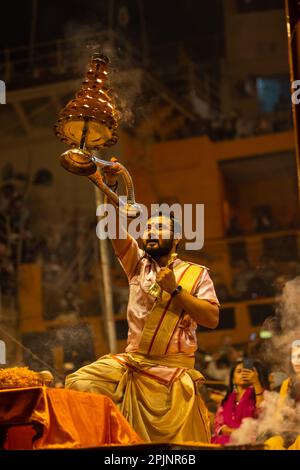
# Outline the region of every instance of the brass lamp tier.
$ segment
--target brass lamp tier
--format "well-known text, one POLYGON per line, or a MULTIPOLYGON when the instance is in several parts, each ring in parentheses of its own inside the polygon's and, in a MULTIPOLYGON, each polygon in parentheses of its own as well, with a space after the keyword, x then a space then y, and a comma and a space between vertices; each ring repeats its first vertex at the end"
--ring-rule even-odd
POLYGON ((57 137, 71 147, 60 156, 60 163, 63 168, 74 174, 87 177, 109 198, 122 214, 129 218, 135 218, 141 213, 142 209, 135 201, 133 182, 128 170, 114 158, 110 162, 99 158, 95 154, 94 150, 114 145, 118 139, 116 132, 119 116, 109 95, 109 90, 106 86, 107 78, 108 58, 100 53, 94 53, 90 65, 81 87, 74 97, 60 112, 54 130, 57 137), (125 202, 105 183, 97 168, 113 168, 123 179, 126 187, 127 197, 125 202))
POLYGON ((54 127, 57 137, 62 141, 72 147, 76 147, 85 148, 89 150, 98 149, 114 145, 118 139, 116 132, 118 118, 118 114, 109 95, 109 90, 106 85, 107 81, 109 59, 105 56, 97 53, 93 55, 88 71, 80 89, 76 94, 75 99, 71 100, 59 113, 58 120, 54 127))

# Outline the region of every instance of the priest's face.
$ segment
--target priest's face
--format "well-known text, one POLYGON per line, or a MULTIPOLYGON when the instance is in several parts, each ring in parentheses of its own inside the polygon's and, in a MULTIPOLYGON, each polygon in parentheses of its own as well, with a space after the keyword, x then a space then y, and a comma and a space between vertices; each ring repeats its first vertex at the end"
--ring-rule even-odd
POLYGON ((173 247, 174 243, 174 234, 173 221, 167 217, 163 216, 157 216, 149 219, 147 225, 146 229, 142 237, 142 241, 145 252, 152 256, 154 258, 158 258, 166 255, 170 253, 173 247))

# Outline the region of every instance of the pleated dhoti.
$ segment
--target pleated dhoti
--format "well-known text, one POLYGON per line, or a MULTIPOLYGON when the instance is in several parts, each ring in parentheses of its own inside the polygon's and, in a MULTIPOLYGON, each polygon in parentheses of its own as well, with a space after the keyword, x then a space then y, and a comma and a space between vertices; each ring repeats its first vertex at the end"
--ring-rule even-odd
MULTIPOLYGON (((124 353, 119 355, 107 355, 69 375, 66 379, 66 388, 83 391, 103 394, 111 398, 134 429, 145 442, 160 442, 171 443, 197 442, 210 443, 210 434, 208 412, 199 392, 199 383, 204 381, 203 376, 197 371, 193 369, 177 368, 170 368, 170 372, 175 370, 172 380, 164 380, 163 375, 161 381, 157 372, 160 367, 145 367, 145 364, 138 364, 130 359, 132 355, 124 353)), ((162 367, 162 371, 169 368, 162 367)))

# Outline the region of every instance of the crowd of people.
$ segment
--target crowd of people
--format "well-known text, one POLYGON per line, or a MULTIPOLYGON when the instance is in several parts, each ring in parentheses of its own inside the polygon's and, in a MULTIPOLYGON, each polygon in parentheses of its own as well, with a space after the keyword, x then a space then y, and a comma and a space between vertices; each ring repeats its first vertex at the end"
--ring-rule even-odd
POLYGON ((238 214, 234 213, 229 217, 228 223, 226 229, 226 237, 231 238, 245 236, 245 235, 262 234, 270 232, 283 231, 298 229, 300 225, 299 216, 297 213, 289 215, 288 220, 283 223, 276 219, 273 214, 272 207, 268 205, 260 205, 252 208, 251 212, 247 213, 247 210, 243 211, 244 218, 244 222, 242 223, 238 214))
POLYGON ((1 292, 3 301, 14 298, 17 290, 17 272, 18 266, 22 263, 31 261, 35 256, 37 245, 37 241, 33 233, 30 229, 30 214, 28 206, 26 202, 26 197, 28 186, 28 176, 24 173, 15 171, 11 165, 7 165, 2 172, 2 179, 0 183, 0 250, 1 292))
MULTIPOLYGON (((61 314, 79 314, 82 306, 76 282, 68 287, 61 290, 60 295, 53 295, 51 288, 57 287, 57 280, 66 274, 82 247, 86 248, 86 233, 91 234, 96 222, 81 218, 73 214, 65 214, 63 222, 56 226, 52 224, 42 231, 37 230, 32 210, 32 204, 29 197, 33 186, 51 184, 52 176, 48 170, 42 169, 37 171, 32 178, 25 172, 17 171, 10 163, 2 167, 0 186, 0 279, 1 301, 3 306, 7 305, 16 306, 18 290, 18 270, 21 264, 39 263, 42 267, 43 279, 45 318, 50 319, 61 314)), ((87 277, 91 275, 91 259, 94 253, 85 251, 84 262, 80 268, 82 281, 88 281, 87 277)), ((99 294, 95 292, 93 314, 97 308, 99 313, 99 294)), ((73 276, 79 276, 79 268, 75 266, 73 276)))
POLYGON ((263 135, 272 133, 285 131, 291 128, 292 124, 290 119, 285 119, 278 114, 274 113, 262 114, 258 115, 256 119, 251 119, 243 114, 240 110, 235 110, 228 116, 216 115, 209 119, 204 120, 203 125, 203 131, 212 141, 216 141, 237 139, 263 135))
POLYGON ((260 299, 260 298, 275 297, 281 293, 282 287, 286 282, 300 275, 300 264, 297 260, 286 262, 278 262, 267 256, 262 256, 259 264, 255 266, 251 265, 247 260, 243 258, 236 261, 232 267, 232 281, 231 285, 227 285, 220 276, 216 275, 214 279, 216 291, 221 302, 235 302, 260 299))
POLYGON ((260 113, 254 118, 246 117, 241 111, 237 110, 232 112, 227 116, 217 113, 207 117, 202 116, 193 121, 189 120, 184 122, 165 133, 159 132, 154 132, 154 138, 159 141, 180 139, 192 137, 207 136, 211 141, 216 142, 227 140, 242 139, 274 133, 287 131, 292 128, 292 123, 291 118, 288 114, 284 116, 276 113, 260 113))

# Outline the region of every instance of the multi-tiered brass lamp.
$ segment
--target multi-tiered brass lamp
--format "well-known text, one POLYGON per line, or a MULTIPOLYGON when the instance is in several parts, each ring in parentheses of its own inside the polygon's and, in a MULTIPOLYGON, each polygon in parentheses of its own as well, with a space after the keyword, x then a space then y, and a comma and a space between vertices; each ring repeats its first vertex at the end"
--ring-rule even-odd
POLYGON ((60 111, 57 122, 54 127, 57 137, 72 148, 64 152, 60 158, 61 165, 68 171, 77 175, 86 176, 98 186, 119 208, 128 217, 133 218, 138 216, 140 212, 140 207, 135 201, 132 179, 127 169, 119 162, 110 162, 100 159, 94 154, 97 150, 114 145, 118 141, 117 130, 119 115, 110 97, 108 85, 108 68, 109 60, 104 54, 94 53, 88 70, 80 88, 77 92, 75 98, 68 102, 66 106, 60 111), (113 167, 123 177, 127 192, 127 201, 120 200, 116 194, 106 185, 96 167, 113 167))

